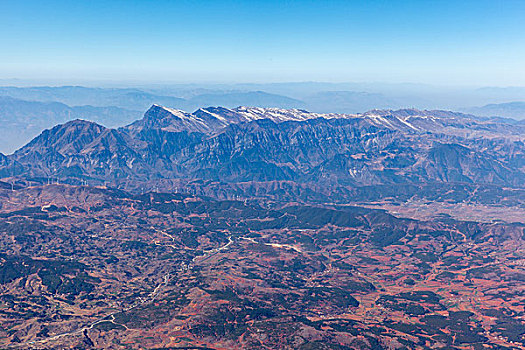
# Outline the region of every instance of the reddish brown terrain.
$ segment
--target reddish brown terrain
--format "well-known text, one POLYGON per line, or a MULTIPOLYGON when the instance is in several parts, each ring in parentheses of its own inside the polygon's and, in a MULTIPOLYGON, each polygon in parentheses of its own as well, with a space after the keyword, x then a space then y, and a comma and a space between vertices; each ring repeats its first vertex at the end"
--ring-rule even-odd
POLYGON ((113 189, 63 185, 47 185, 0 190, 0 348, 36 349, 87 348, 127 349, 456 349, 525 349, 524 299, 525 279, 524 224, 499 221, 475 222, 445 215, 428 221, 397 217, 382 210, 352 206, 262 203, 213 199, 185 194, 147 193, 140 196, 113 189))
POLYGON ((273 108, 203 108, 190 113, 154 104, 139 121, 114 129, 79 119, 46 130, 12 154, 0 156, 0 348, 11 349, 414 349, 525 349, 525 125, 511 119, 483 118, 448 111, 376 110, 361 114, 323 114, 273 108))

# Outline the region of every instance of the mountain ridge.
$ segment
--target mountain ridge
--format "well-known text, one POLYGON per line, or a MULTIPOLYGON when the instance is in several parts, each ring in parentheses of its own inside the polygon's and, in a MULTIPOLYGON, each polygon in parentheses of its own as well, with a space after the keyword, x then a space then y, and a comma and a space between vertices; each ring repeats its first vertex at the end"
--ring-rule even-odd
POLYGON ((239 107, 231 109, 220 107, 201 108, 191 113, 154 104, 140 120, 116 129, 106 128, 90 121, 74 120, 47 130, 11 155, 5 156, 0 167, 0 174, 36 179, 55 178, 72 182, 90 181, 95 184, 107 183, 132 189, 160 187, 170 191, 176 188, 190 188, 212 194, 222 193, 233 185, 251 181, 255 183, 282 182, 300 183, 319 192, 326 192, 338 188, 340 193, 347 193, 352 187, 420 183, 473 183, 523 187, 525 183, 525 127, 505 123, 499 120, 483 119, 460 113, 443 111, 396 110, 374 110, 361 114, 320 114, 298 109, 239 107))

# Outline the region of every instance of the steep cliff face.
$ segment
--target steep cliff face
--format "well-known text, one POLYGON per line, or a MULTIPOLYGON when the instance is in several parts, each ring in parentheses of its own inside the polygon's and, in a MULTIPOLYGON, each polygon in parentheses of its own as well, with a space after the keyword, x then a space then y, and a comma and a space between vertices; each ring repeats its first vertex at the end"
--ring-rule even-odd
POLYGON ((373 111, 360 115, 317 114, 301 110, 288 110, 239 107, 234 109, 220 108, 207 108, 188 113, 155 105, 146 112, 144 118, 119 129, 109 129, 94 123, 77 120, 47 130, 12 155, 0 157, 0 174, 4 177, 19 175, 35 177, 59 177, 65 180, 87 178, 94 181, 115 183, 126 181, 129 185, 163 181, 173 182, 202 180, 201 188, 213 182, 235 184, 247 182, 289 182, 312 188, 336 186, 348 187, 387 184, 433 183, 458 183, 489 184, 521 187, 525 186, 524 158, 525 150, 525 130, 519 126, 510 126, 501 121, 476 119, 466 115, 451 112, 406 110, 394 111, 373 111))
POLYGON ((188 113, 183 111, 160 106, 158 105, 153 105, 145 114, 143 118, 123 128, 133 134, 135 134, 141 131, 151 129, 157 129, 169 132, 180 132, 184 131, 193 132, 210 132, 214 126, 212 120, 205 120, 196 115, 188 113))
POLYGON ((0 177, 3 178, 14 176, 16 176, 22 174, 24 170, 24 166, 12 158, 0 153, 0 177))

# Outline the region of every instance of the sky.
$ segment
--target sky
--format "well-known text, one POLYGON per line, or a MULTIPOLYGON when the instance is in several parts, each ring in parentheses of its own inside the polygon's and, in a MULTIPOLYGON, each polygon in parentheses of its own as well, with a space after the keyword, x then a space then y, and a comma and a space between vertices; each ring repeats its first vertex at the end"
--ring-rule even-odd
POLYGON ((35 79, 59 81, 92 80, 191 83, 210 83, 312 81, 337 82, 367 81, 396 83, 405 82, 446 85, 485 86, 525 86, 525 1, 518 0, 364 1, 308 1, 236 1, 130 0, 116 1, 0 0, 0 79, 35 79))

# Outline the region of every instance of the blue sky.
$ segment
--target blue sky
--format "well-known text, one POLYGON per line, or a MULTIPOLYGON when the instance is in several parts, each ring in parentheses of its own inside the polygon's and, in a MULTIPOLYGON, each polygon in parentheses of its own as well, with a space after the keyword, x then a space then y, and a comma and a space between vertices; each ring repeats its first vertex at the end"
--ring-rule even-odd
POLYGON ((0 3, 0 79, 127 80, 150 82, 216 82, 351 81, 408 82, 448 85, 525 85, 525 1, 510 0, 403 1, 271 1, 131 1, 44 1, 4 0, 0 3))

